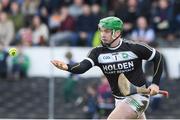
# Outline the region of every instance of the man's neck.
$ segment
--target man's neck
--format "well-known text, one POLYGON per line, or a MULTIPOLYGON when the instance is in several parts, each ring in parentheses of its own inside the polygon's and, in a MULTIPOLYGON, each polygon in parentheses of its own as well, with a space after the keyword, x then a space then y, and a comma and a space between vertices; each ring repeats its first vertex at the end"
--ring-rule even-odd
POLYGON ((110 47, 113 48, 118 46, 122 40, 119 36, 119 38, 117 40, 112 43, 110 47))

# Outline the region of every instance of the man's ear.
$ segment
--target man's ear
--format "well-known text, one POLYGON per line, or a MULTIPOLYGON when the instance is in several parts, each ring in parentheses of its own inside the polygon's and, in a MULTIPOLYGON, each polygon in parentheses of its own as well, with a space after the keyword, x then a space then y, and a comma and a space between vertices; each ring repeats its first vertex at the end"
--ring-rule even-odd
POLYGON ((118 37, 121 33, 121 32, 119 29, 118 31, 116 31, 118 37))
POLYGON ((119 36, 121 35, 121 31, 119 29, 118 31, 114 31, 113 35, 112 33, 112 38, 114 39, 119 36))

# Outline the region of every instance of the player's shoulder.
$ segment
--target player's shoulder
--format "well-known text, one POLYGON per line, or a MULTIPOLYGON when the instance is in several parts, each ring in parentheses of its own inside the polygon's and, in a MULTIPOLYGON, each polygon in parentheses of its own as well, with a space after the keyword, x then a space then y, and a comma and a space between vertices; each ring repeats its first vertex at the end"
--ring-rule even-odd
POLYGON ((129 39, 123 39, 123 43, 129 45, 135 45, 139 44, 139 42, 129 39))
POLYGON ((101 45, 94 47, 90 50, 93 51, 94 51, 98 52, 103 49, 103 46, 101 45))
POLYGON ((133 40, 125 39, 123 40, 124 44, 125 44, 134 48, 135 46, 135 48, 138 47, 139 48, 140 47, 144 47, 150 49, 152 49, 150 46, 143 42, 138 42, 133 40))
POLYGON ((101 46, 94 47, 89 51, 88 55, 91 54, 97 54, 95 55, 100 54, 101 50, 102 52, 103 46, 99 45, 101 46))

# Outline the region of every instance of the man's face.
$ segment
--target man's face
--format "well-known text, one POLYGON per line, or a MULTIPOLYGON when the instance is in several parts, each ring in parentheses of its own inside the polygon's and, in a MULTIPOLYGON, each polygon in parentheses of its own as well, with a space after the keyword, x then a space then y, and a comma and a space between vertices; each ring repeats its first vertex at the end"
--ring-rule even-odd
POLYGON ((99 27, 100 34, 100 38, 103 43, 107 43, 107 44, 111 42, 113 40, 112 37, 112 30, 101 27, 99 27))

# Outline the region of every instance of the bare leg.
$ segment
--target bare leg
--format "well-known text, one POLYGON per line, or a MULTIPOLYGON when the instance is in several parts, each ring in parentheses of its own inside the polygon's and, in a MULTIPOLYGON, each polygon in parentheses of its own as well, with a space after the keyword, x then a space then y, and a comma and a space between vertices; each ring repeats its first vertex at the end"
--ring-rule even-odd
POLYGON ((127 103, 121 102, 122 103, 118 104, 108 117, 107 119, 109 120, 112 119, 136 119, 137 118, 137 114, 127 103))
POLYGON ((121 100, 119 99, 115 99, 115 103, 116 107, 115 108, 111 113, 108 118, 109 119, 146 119, 144 111, 145 111, 149 104, 149 97, 144 96, 137 94, 131 96, 124 98, 126 99, 121 100), (143 104, 143 105, 140 104, 144 103, 143 104))
POLYGON ((144 120, 146 120, 146 117, 144 112, 139 118, 139 119, 144 120))

